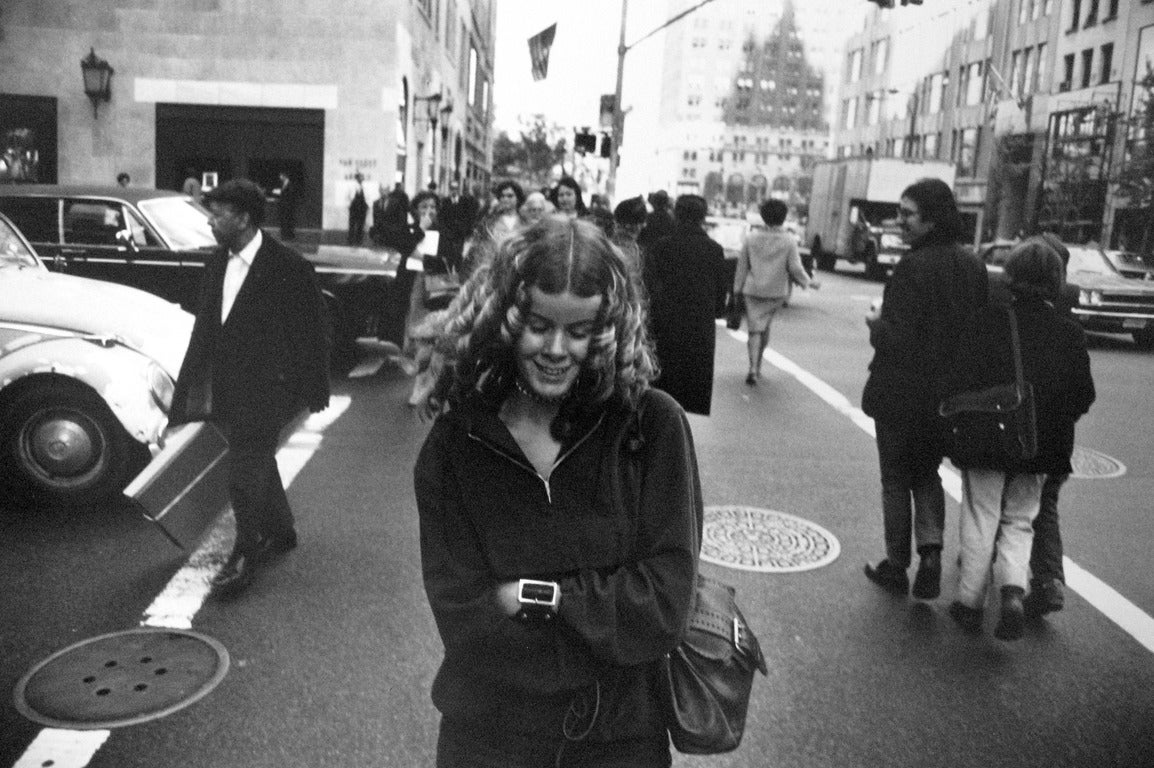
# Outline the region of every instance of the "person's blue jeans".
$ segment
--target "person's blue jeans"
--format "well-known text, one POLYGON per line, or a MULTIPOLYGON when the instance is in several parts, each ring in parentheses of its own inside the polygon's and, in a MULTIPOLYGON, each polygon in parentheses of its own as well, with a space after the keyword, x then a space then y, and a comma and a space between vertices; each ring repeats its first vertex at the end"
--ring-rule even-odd
POLYGON ((889 422, 875 420, 875 434, 879 457, 886 556, 890 563, 902 569, 908 568, 912 562, 911 539, 915 542, 919 552, 942 547, 945 518, 944 492, 938 472, 942 459, 935 418, 932 414, 912 414, 907 420, 889 422))
POLYGON ((1030 558, 1031 581, 1035 583, 1050 580, 1056 580, 1064 583, 1063 546, 1059 528, 1058 500, 1061 487, 1068 480, 1069 474, 1047 475, 1042 487, 1039 513, 1033 523, 1034 535, 1030 558))

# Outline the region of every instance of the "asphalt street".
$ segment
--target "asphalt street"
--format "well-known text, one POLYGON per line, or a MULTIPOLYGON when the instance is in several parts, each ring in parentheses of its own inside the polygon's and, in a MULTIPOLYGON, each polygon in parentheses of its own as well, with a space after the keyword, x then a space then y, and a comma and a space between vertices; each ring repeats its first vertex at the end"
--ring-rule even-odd
MULTIPOLYGON (((1118 478, 1070 480, 1061 497, 1068 556, 1087 574, 1116 592, 1130 628, 1109 617, 1111 605, 1090 579, 1068 593, 1066 610, 1028 628, 1025 639, 1008 644, 992 638, 993 617, 979 639, 962 634, 946 614, 956 576, 957 504, 949 501, 943 596, 926 604, 890 597, 864 579, 862 565, 883 551, 876 452, 866 421, 855 412, 871 352, 862 316, 882 286, 846 272, 823 276, 821 291, 796 295, 774 324, 768 377, 757 388, 744 385, 745 349, 741 335, 719 327, 712 417, 691 417, 707 505, 742 505, 787 513, 818 524, 836 536, 841 554, 826 566, 794 573, 761 573, 706 564, 704 570, 736 586, 740 604, 765 649, 771 673, 755 683, 745 742, 734 754, 704 758, 675 755, 674 766, 779 766, 797 768, 864 766, 1154 767, 1154 640, 1141 632, 1154 611, 1154 577, 1149 568, 1153 414, 1144 396, 1154 358, 1117 337, 1096 337, 1091 353, 1100 400, 1079 427, 1078 443, 1126 465, 1118 478)), ((233 603, 206 602, 192 616, 192 626, 227 647, 233 663, 222 683, 201 701, 162 719, 114 730, 82 757, 34 752, 47 733, 0 700, 0 765, 113 768, 156 766, 431 766, 438 718, 427 694, 442 650, 421 587, 411 466, 427 428, 406 407, 409 379, 387 362, 373 373, 335 385, 348 408, 317 434, 289 488, 302 544, 233 603)), ((136 626, 187 558, 127 509, 97 509, 63 515, 10 510, 0 521, 0 684, 7 692, 34 662, 78 639, 136 626)))

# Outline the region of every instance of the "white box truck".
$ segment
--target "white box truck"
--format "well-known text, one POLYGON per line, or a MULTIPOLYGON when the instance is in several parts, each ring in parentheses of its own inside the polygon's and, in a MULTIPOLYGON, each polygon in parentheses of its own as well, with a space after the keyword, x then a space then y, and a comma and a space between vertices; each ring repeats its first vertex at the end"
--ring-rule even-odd
POLYGON ((918 179, 929 177, 940 178, 953 188, 956 168, 950 162, 882 158, 854 157, 816 163, 804 242, 810 246, 812 259, 821 270, 832 271, 838 258, 865 265, 868 277, 881 280, 907 250, 897 219, 898 203, 903 190, 918 179))

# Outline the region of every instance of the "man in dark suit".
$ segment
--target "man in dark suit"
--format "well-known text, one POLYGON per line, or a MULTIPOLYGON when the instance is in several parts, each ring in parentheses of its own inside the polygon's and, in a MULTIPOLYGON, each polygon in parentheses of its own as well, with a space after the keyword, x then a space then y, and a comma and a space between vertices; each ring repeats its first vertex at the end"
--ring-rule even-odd
POLYGON ((461 264, 464 245, 472 233, 478 218, 480 209, 479 203, 474 196, 462 192, 459 180, 454 179, 449 182, 449 195, 443 199, 438 217, 438 223, 444 245, 444 258, 451 268, 458 269, 461 264))
POLYGON ((648 250, 659 240, 672 234, 675 228, 673 217, 670 213, 670 199, 668 193, 664 190, 658 190, 648 195, 648 200, 653 209, 648 215, 645 224, 637 238, 638 245, 644 250, 648 250))
POLYGON ((228 490, 236 520, 236 540, 231 556, 213 581, 214 591, 227 597, 248 585, 254 568, 297 546, 295 525, 275 459, 280 432, 304 407, 315 413, 328 405, 328 319, 312 266, 299 253, 260 231, 265 211, 265 196, 257 184, 244 179, 227 181, 204 195, 213 233, 222 248, 207 262, 193 334, 178 378, 171 411, 172 423, 200 420, 212 421, 222 430, 229 443, 228 490))

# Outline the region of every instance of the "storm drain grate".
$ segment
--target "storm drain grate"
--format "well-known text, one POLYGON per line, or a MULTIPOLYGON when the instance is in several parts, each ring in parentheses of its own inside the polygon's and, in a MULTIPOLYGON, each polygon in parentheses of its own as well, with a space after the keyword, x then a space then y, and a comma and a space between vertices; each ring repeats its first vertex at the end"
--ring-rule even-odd
POLYGON ((35 665, 18 683, 15 692, 15 706, 28 719, 49 726, 79 730, 102 729, 131 725, 160 718, 194 703, 212 690, 225 677, 229 664, 228 652, 218 641, 195 632, 162 628, 139 628, 104 635, 79 642, 57 652, 35 665))
POLYGON ((794 572, 814 569, 828 564, 837 558, 840 552, 840 545, 835 536, 820 526, 795 516, 776 511, 744 506, 710 506, 705 509, 701 559, 709 562, 734 569, 764 572, 794 572))
POLYGON ((1126 468, 1121 462, 1100 452, 1080 446, 1075 446, 1071 460, 1073 471, 1070 477, 1086 479, 1105 479, 1118 477, 1126 473, 1126 468))

